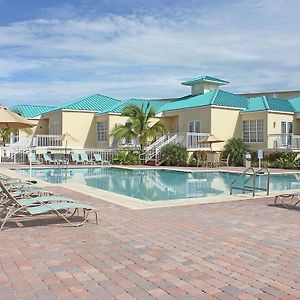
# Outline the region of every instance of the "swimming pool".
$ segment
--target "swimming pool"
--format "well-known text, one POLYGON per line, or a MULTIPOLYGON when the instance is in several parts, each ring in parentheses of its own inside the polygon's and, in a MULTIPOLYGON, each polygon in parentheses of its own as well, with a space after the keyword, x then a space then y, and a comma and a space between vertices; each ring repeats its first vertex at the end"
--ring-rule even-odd
MULTIPOLYGON (((146 201, 171 200, 190 198, 198 198, 218 196, 228 196, 230 192, 230 187, 233 180, 237 178, 240 174, 236 173, 211 171, 209 172, 188 172, 160 169, 136 169, 136 170, 111 167, 87 168, 71 168, 67 169, 57 168, 38 168, 32 170, 32 176, 51 183, 80 183, 92 187, 124 195, 146 201)), ((270 191, 278 191, 294 189, 300 189, 300 174, 272 174, 270 178, 270 191)), ((257 187, 266 187, 266 175, 261 175, 256 179, 257 187)), ((28 174, 29 169, 16 169, 15 171, 28 174)), ((234 195, 242 192, 234 190, 234 195)), ((237 182, 237 186, 243 182, 237 182)))

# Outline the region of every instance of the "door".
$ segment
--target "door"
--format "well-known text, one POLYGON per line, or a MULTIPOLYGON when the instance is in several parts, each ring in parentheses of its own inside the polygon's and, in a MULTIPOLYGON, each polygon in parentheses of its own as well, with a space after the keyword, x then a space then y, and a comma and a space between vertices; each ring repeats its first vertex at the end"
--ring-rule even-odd
POLYGON ((292 145, 292 140, 293 126, 293 122, 291 121, 281 121, 281 146, 284 147, 291 147, 292 145))

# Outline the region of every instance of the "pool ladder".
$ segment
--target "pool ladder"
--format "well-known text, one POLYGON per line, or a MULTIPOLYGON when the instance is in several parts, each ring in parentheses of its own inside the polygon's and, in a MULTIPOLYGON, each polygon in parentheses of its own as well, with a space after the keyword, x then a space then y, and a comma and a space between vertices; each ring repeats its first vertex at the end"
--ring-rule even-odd
POLYGON ((269 168, 260 168, 260 169, 256 171, 253 167, 248 167, 244 172, 231 183, 230 191, 230 195, 232 195, 232 193, 233 189, 240 190, 242 190, 244 194, 246 190, 247 191, 251 191, 254 198, 257 190, 262 191, 266 191, 268 196, 269 194, 270 180, 270 173, 268 169, 269 168), (262 174, 267 174, 267 184, 265 188, 260 187, 256 187, 256 179, 257 175, 261 175, 262 174), (239 179, 243 177, 244 175, 245 177, 245 180, 242 187, 235 187, 234 184, 239 181, 239 179), (247 185, 252 178, 252 185, 247 185), (249 178, 246 177, 249 174, 249 178))

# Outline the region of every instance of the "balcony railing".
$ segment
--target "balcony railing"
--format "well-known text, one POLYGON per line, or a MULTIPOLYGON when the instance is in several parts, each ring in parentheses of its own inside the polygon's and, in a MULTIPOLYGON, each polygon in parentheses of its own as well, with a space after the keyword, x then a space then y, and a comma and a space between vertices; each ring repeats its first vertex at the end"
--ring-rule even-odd
POLYGON ((268 147, 272 149, 300 149, 300 135, 288 134, 269 134, 268 137, 268 147))
POLYGON ((35 147, 44 147, 48 146, 53 147, 58 147, 62 146, 63 142, 61 136, 62 135, 37 135, 33 137, 32 142, 32 146, 35 147))

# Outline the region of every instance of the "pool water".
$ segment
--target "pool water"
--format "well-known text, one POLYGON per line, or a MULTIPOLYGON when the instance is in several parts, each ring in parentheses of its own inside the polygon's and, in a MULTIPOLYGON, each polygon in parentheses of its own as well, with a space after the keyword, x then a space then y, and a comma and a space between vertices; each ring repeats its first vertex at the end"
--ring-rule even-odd
MULTIPOLYGON (((226 172, 186 172, 169 170, 155 169, 134 170, 109 167, 100 167, 98 168, 71 168, 67 169, 57 168, 41 168, 32 170, 32 176, 51 183, 77 183, 140 199, 146 201, 169 200, 217 196, 229 196, 231 183, 241 174, 226 172)), ((300 189, 300 174, 272 174, 270 178, 270 191, 277 191, 293 189, 300 189)), ((259 175, 256 180, 256 187, 266 187, 267 175, 259 175)), ((16 172, 29 173, 29 169, 16 169, 16 172)), ((238 180, 235 186, 241 186, 245 180, 238 180)), ((240 190, 233 190, 234 194, 242 193, 240 190)))

